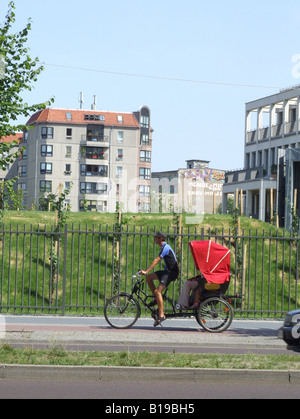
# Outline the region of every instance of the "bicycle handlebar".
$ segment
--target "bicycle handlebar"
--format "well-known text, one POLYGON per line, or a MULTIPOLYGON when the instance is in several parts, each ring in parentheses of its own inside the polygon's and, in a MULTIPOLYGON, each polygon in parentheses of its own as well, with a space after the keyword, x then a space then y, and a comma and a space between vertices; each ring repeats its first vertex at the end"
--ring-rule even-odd
POLYGON ((133 274, 132 277, 133 279, 137 279, 137 281, 141 281, 141 276, 143 276, 139 273, 141 271, 139 271, 137 272, 135 273, 137 274, 133 274))

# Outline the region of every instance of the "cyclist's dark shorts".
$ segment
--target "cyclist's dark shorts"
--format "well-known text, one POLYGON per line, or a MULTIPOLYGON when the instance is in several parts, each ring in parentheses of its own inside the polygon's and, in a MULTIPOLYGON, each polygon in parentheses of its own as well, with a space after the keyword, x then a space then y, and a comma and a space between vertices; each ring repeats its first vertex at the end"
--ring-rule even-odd
POLYGON ((171 282, 176 280, 180 271, 177 270, 170 272, 166 270, 159 270, 161 271, 156 271, 155 273, 157 276, 159 280, 159 283, 164 286, 167 287, 171 282))

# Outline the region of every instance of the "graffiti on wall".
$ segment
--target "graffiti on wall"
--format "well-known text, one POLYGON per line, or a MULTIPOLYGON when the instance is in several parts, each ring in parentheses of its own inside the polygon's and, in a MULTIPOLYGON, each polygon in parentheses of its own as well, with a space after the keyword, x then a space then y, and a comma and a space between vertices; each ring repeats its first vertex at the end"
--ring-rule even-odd
POLYGON ((209 169, 188 169, 190 170, 185 170, 184 175, 186 179, 201 179, 207 182, 212 181, 218 181, 225 182, 225 173, 226 172, 217 170, 209 169))

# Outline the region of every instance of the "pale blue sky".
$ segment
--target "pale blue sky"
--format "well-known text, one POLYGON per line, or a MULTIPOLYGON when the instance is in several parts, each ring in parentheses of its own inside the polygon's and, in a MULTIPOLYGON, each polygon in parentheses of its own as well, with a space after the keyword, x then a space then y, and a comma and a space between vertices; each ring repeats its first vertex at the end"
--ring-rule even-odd
MULTIPOLYGON (((78 94, 84 92, 84 108, 90 109, 93 99, 93 95, 97 95, 97 110, 132 112, 144 104, 151 108, 151 123, 154 128, 152 166, 153 171, 173 170, 185 167, 187 158, 209 160, 212 168, 229 170, 243 167, 245 112, 245 103, 275 93, 281 88, 300 84, 300 71, 296 71, 292 58, 300 52, 300 0, 253 0, 249 2, 238 0, 217 0, 209 2, 201 0, 151 0, 147 1, 135 0, 86 1, 78 0, 15 0, 16 10, 16 20, 15 31, 25 26, 29 16, 33 22, 28 44, 32 56, 38 56, 42 63, 83 68, 99 71, 87 71, 64 68, 47 65, 31 93, 23 97, 30 102, 42 102, 55 95, 53 107, 79 109, 78 94), (157 78, 111 74, 115 72, 152 76, 157 78), (178 81, 170 79, 194 80, 198 82, 178 81)), ((9 0, 0 0, 0 22, 4 20, 8 7, 9 0)))

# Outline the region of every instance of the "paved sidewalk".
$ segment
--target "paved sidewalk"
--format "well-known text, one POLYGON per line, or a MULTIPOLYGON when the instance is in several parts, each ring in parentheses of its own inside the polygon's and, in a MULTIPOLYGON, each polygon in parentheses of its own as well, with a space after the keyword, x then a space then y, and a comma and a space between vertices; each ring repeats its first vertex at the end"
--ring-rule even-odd
POLYGON ((5 333, 0 334, 0 341, 30 343, 34 342, 71 343, 94 343, 103 344, 107 343, 138 344, 151 344, 205 346, 209 345, 218 346, 239 346, 251 348, 264 348, 269 347, 285 349, 287 344, 277 337, 278 330, 283 324, 279 321, 266 321, 234 320, 230 328, 222 333, 208 333, 201 328, 194 319, 174 320, 166 320, 162 326, 153 327, 153 320, 148 318, 142 318, 130 329, 114 329, 107 325, 103 318, 87 317, 69 317, 49 316, 40 317, 28 316, 7 316, 5 333))

